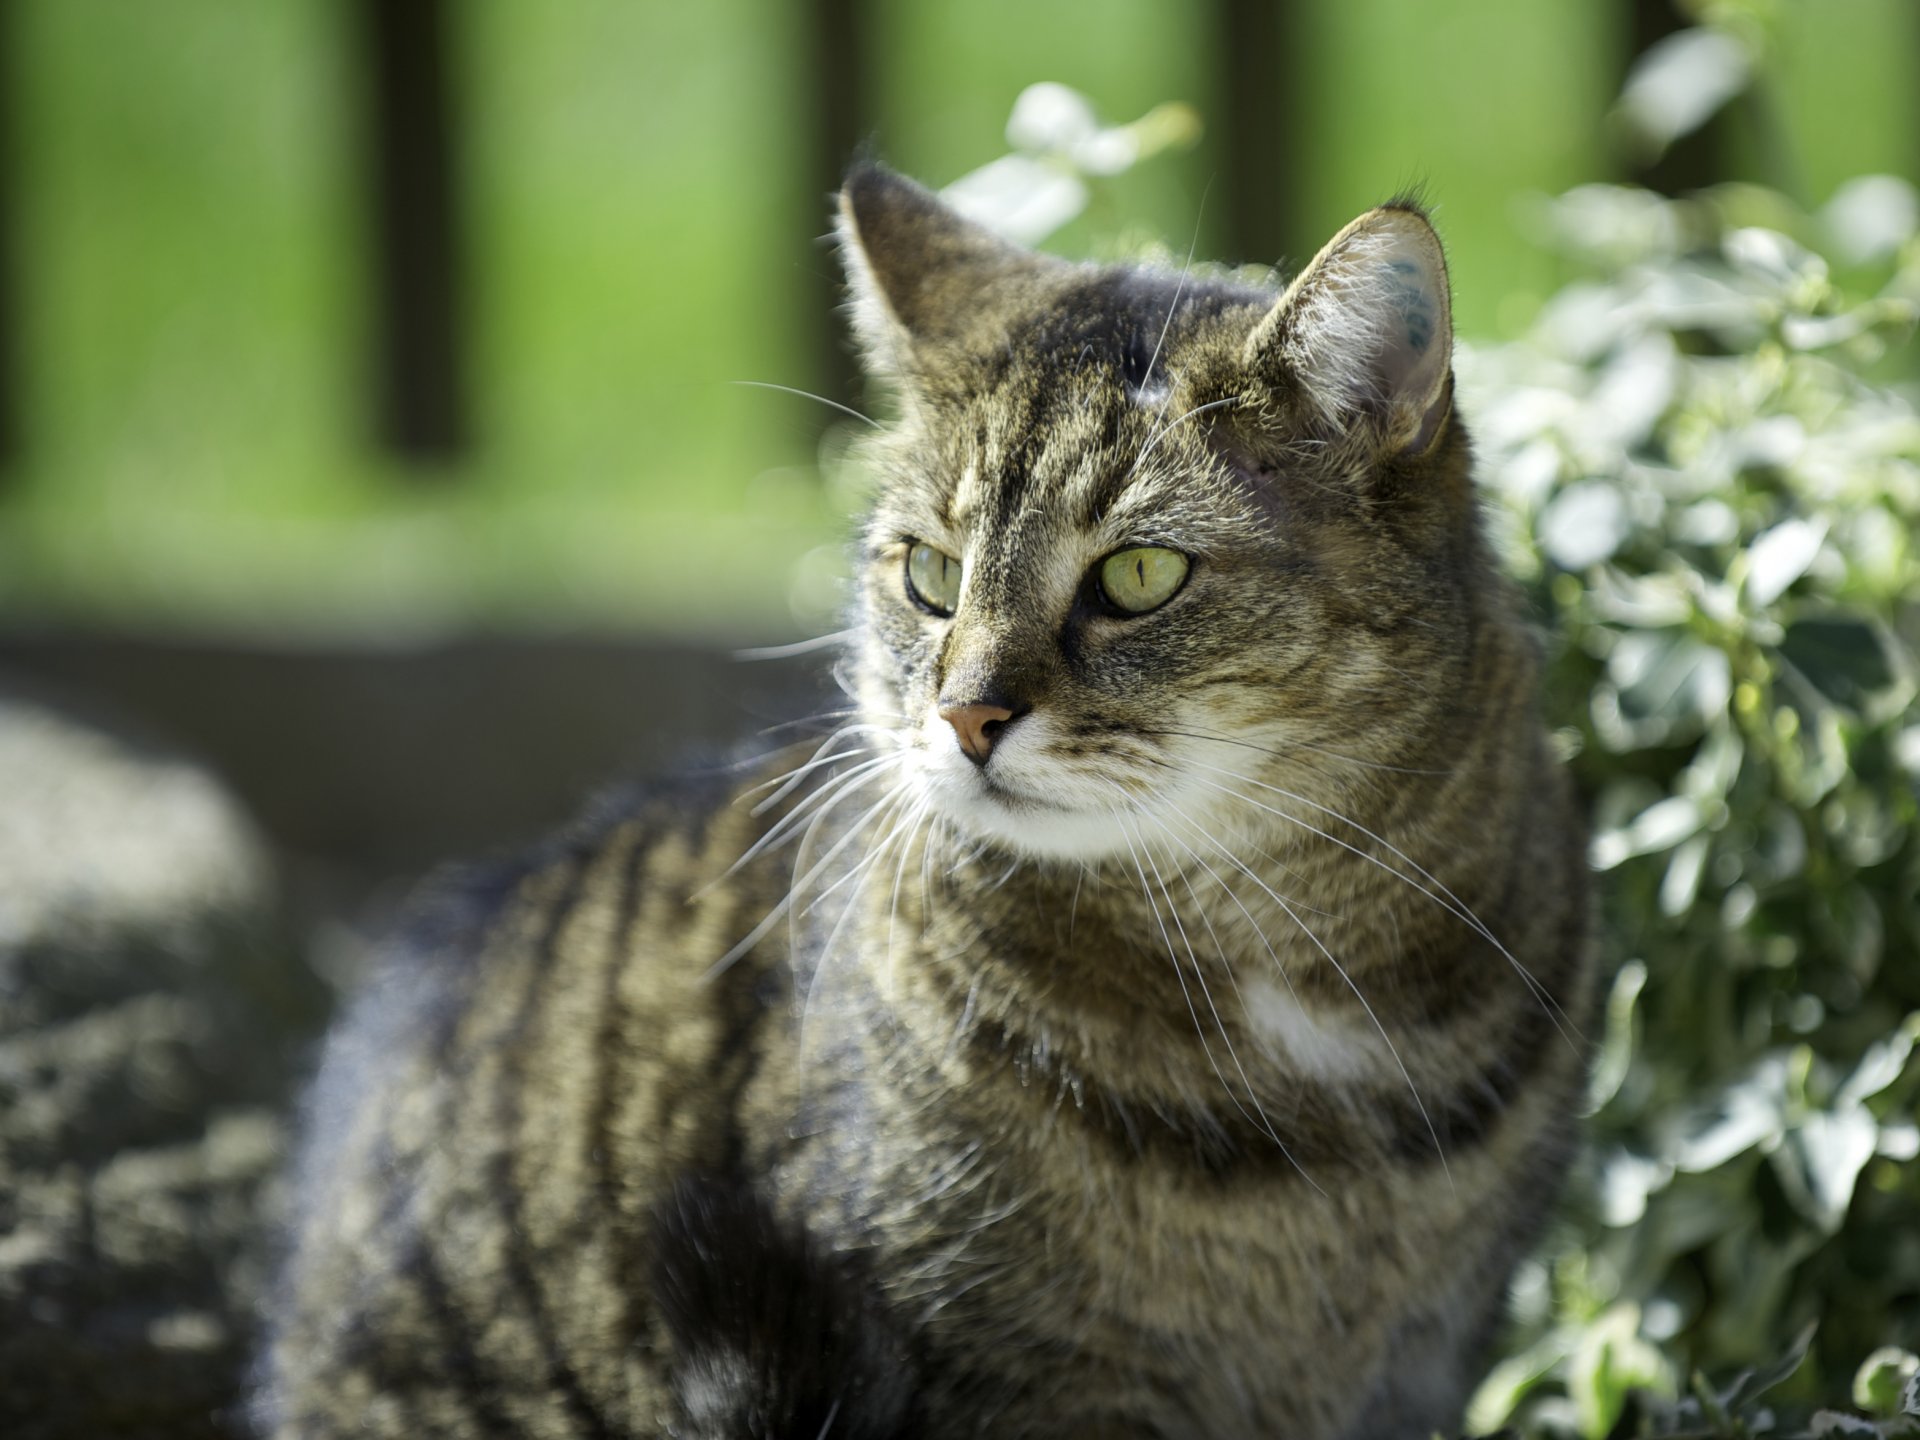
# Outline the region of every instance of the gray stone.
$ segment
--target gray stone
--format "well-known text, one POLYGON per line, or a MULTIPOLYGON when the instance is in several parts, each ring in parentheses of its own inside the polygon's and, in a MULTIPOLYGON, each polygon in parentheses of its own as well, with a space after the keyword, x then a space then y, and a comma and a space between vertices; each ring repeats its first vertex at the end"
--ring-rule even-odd
POLYGON ((324 993, 280 930, 273 863, 254 828, 213 776, 188 761, 132 742, 0 686, 0 1433, 17 1440, 75 1437, 236 1435, 251 1316, 267 1266, 266 1215, 283 1147, 285 1100, 324 1005, 324 993))

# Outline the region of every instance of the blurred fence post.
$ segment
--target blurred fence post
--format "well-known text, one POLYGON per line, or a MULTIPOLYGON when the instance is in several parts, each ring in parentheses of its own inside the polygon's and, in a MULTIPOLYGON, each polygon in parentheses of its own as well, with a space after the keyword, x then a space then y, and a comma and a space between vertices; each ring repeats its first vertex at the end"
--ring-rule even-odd
MULTIPOLYGON (((1702 189, 1727 178, 1726 112, 1722 111, 1688 134, 1677 137, 1653 160, 1628 158, 1626 179, 1666 195, 1678 196, 1702 189)), ((1628 0, 1628 33, 1618 80, 1623 82, 1637 60, 1658 42, 1694 23, 1679 12, 1673 0, 1628 0)))
POLYGON ((1224 92, 1220 131, 1221 178, 1211 197, 1223 209, 1225 249, 1233 260, 1244 263, 1279 264, 1294 239, 1299 169, 1294 160, 1295 149, 1307 140, 1299 116, 1294 58, 1299 52, 1296 0, 1219 0, 1215 40, 1224 92))
POLYGON ((465 449, 469 431, 464 379, 458 151, 453 103, 448 11, 442 0, 360 0, 360 40, 367 76, 366 159, 369 169, 375 306, 373 376, 376 433, 381 444, 405 460, 446 461, 465 449))
POLYGON ((19 140, 15 111, 19 68, 15 48, 13 0, 0 0, 0 488, 4 487, 6 474, 21 458, 22 443, 20 409, 21 363, 23 353, 17 260, 17 234, 21 221, 15 148, 19 140))
MULTIPOLYGON (((801 62, 806 67, 800 93, 808 112, 807 210, 798 233, 809 237, 823 234, 829 219, 829 197, 838 191, 848 165, 871 129, 869 64, 873 17, 863 0, 807 0, 803 22, 805 29, 801 62)), ((846 405, 860 405, 860 378, 843 335, 838 312, 841 290, 838 260, 814 247, 811 264, 799 271, 806 297, 806 336, 811 385, 822 396, 846 405)), ((820 431, 834 420, 824 409, 815 417, 820 431)))

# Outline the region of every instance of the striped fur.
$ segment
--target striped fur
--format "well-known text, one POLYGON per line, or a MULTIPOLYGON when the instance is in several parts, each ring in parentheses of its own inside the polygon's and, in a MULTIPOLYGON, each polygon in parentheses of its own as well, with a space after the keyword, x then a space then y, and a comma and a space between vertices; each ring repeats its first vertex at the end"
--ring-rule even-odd
POLYGON ((628 797, 519 867, 440 886, 334 1039, 313 1096, 292 1252, 274 1310, 258 1413, 274 1435, 1423 1437, 1457 1419, 1516 1261, 1564 1169, 1590 991, 1581 827, 1533 712, 1534 654, 1480 537, 1465 430, 1451 412, 1444 264, 1423 216, 1397 205, 1355 221, 1282 297, 1196 275, 1072 266, 1009 248, 886 171, 861 169, 841 201, 857 328, 901 405, 869 456, 878 477, 849 682, 859 714, 818 749, 767 757, 742 775, 628 797), (1117 616, 1091 579, 1102 556, 1147 543, 1190 557, 1185 587, 1151 615, 1117 616), (1013 715, 984 766, 967 761, 938 709, 956 699, 1005 699, 1013 715), (914 603, 904 556, 924 542, 963 562, 962 591, 950 618, 914 603))

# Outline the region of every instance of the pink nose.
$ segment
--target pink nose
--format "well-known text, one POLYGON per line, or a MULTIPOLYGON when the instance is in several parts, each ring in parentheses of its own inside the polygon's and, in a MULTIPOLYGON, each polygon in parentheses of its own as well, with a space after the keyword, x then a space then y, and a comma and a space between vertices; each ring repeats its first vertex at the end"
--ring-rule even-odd
POLYGON ((962 704, 942 704, 939 715, 952 726, 963 750, 975 764, 984 765, 988 759, 995 740, 1008 722, 1015 718, 1014 711, 1006 706, 988 703, 974 702, 962 704))

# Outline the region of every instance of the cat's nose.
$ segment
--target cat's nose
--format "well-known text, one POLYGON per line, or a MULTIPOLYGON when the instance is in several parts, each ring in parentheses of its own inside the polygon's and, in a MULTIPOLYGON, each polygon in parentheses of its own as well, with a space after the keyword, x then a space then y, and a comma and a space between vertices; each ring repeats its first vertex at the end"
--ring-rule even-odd
POLYGON ((1004 728, 1032 708, 1024 705, 1016 707, 994 702, 976 701, 964 703, 942 703, 938 714, 953 727, 963 751, 976 765, 985 765, 995 742, 1004 728))

